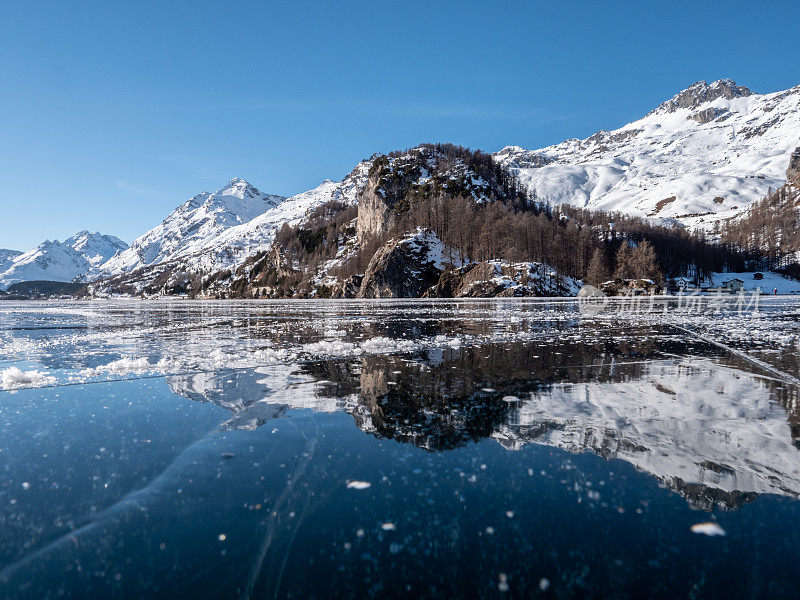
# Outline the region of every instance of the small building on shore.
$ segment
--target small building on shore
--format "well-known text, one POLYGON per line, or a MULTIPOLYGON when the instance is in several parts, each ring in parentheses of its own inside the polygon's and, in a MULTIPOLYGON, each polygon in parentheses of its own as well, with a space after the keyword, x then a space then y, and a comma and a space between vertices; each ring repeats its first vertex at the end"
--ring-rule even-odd
POLYGON ((730 293, 737 293, 742 290, 744 285, 744 281, 738 278, 733 278, 723 282, 724 288, 727 288, 726 291, 730 291, 730 293))

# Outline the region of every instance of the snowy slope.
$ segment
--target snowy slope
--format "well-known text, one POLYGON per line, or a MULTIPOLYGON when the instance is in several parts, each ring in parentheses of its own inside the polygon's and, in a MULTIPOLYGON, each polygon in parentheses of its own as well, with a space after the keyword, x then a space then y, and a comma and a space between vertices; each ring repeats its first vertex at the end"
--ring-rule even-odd
POLYGON ((364 185, 371 162, 363 161, 341 182, 326 181, 314 189, 289 198, 264 195, 243 180, 233 180, 224 188, 214 194, 200 194, 175 210, 157 227, 136 240, 129 250, 120 254, 90 274, 89 279, 121 275, 148 266, 130 282, 138 285, 163 272, 166 268, 196 273, 210 273, 225 269, 234 269, 248 257, 270 246, 278 229, 284 224, 296 224, 311 209, 333 199, 346 203, 355 203, 358 190, 364 185))
POLYGON ((355 204, 357 200, 357 193, 365 185, 371 161, 361 161, 353 171, 340 182, 327 180, 316 188, 289 198, 274 208, 245 224, 226 230, 213 240, 212 247, 221 248, 229 248, 234 258, 225 268, 235 267, 244 259, 261 250, 267 249, 272 242, 278 229, 287 223, 293 225, 299 222, 308 211, 324 203, 335 200, 348 204, 355 204))
POLYGON ((35 248, 23 253, 12 251, 0 251, 0 289, 6 288, 10 285, 23 281, 45 280, 52 281, 71 281, 86 274, 95 265, 100 264, 127 248, 127 244, 115 236, 105 235, 97 232, 81 231, 63 242, 47 240, 35 248), (4 252, 11 252, 10 256, 3 262, 4 252))
POLYGON ((10 262, 14 257, 18 256, 23 253, 21 251, 6 249, 0 249, 0 274, 4 271, 10 266, 10 262))
POLYGON ((72 248, 86 258, 92 266, 98 266, 113 257, 118 253, 128 249, 128 244, 115 236, 102 234, 98 232, 91 232, 84 230, 65 240, 64 244, 72 248))
POLYGON ((726 281, 737 278, 743 281, 742 290, 749 292, 760 289, 762 293, 771 294, 776 288, 779 294, 800 294, 800 283, 796 280, 786 277, 778 273, 765 271, 761 280, 755 280, 753 272, 738 272, 712 273, 711 277, 703 282, 704 286, 706 284, 713 286, 724 285, 726 281))
POLYGON ((521 180, 538 199, 553 204, 567 204, 680 222, 693 227, 708 228, 716 221, 732 216, 784 183, 790 155, 800 142, 800 85, 782 92, 756 94, 730 80, 722 80, 709 84, 699 81, 662 104, 643 118, 613 131, 601 131, 584 140, 572 139, 553 146, 530 151, 510 145, 494 155, 496 160, 515 171, 521 180))
POLYGON ((45 280, 54 281, 70 281, 87 272, 92 264, 81 254, 71 247, 56 240, 52 241, 47 240, 35 248, 13 258, 6 264, 6 268, 0 275, 0 289, 4 289, 13 284, 23 281, 45 280))
POLYGON ((90 278, 124 273, 149 265, 170 261, 202 252, 213 246, 213 240, 224 230, 246 223, 282 202, 284 197, 261 192, 242 179, 234 178, 224 187, 211 194, 204 192, 193 197, 174 210, 156 227, 135 240, 131 247, 103 264, 90 274, 90 278))

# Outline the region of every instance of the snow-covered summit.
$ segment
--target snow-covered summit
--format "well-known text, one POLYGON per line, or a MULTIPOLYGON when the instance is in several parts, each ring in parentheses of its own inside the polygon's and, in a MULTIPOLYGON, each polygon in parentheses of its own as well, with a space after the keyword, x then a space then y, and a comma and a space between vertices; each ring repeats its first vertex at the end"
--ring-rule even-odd
POLYGON ((296 224, 312 209, 333 199, 346 204, 354 204, 367 179, 371 160, 361 161, 341 182, 327 180, 315 188, 289 198, 264 194, 242 179, 233 179, 214 194, 200 193, 176 209, 158 226, 135 241, 129 250, 120 254, 89 274, 87 280, 121 276, 135 287, 141 287, 167 271, 206 274, 237 267, 246 259, 260 251, 268 249, 280 226, 296 224))
POLYGON ((751 96, 753 92, 745 86, 739 86, 734 80, 725 78, 709 84, 705 81, 696 82, 660 105, 653 112, 664 112, 671 113, 681 108, 695 108, 700 105, 721 98, 729 100, 736 98, 751 96))
POLYGON ((230 248, 238 258, 222 268, 236 267, 239 262, 261 250, 267 249, 272 242, 278 229, 285 224, 293 225, 297 223, 311 210, 329 201, 337 201, 350 205, 357 203, 357 194, 365 185, 372 160, 365 160, 357 164, 353 171, 340 181, 327 180, 315 188, 287 199, 279 205, 267 211, 243 225, 231 228, 221 233, 214 241, 214 248, 230 248))
POLYGON ((514 171, 539 201, 627 213, 667 221, 675 221, 694 227, 709 228, 717 221, 737 215, 750 204, 784 183, 791 154, 800 141, 800 86, 779 92, 758 95, 728 78, 710 83, 698 82, 661 104, 643 118, 611 131, 600 131, 583 140, 573 139, 532 151, 510 145, 494 155, 496 160, 514 171))
MULTIPOLYGON (((243 179, 237 177, 232 179, 222 188, 213 194, 218 197, 226 196, 230 196, 242 199, 249 198, 258 198, 263 195, 259 190, 243 179)), ((279 196, 275 196, 275 198, 283 198, 279 196)))
POLYGON ((63 242, 66 245, 72 248, 82 255, 90 262, 92 266, 98 266, 129 247, 127 243, 115 236, 84 230, 77 233, 63 242))
POLYGON ((102 234, 98 232, 81 231, 63 242, 47 240, 27 252, 0 250, 0 290, 18 282, 39 280, 56 281, 71 281, 86 274, 93 266, 104 262, 119 252, 124 250, 128 247, 125 242, 114 236, 102 234))
POLYGON ((134 270, 148 265, 161 263, 196 254, 214 246, 210 243, 226 229, 247 223, 283 202, 286 197, 263 193, 243 179, 235 178, 214 193, 203 192, 189 199, 174 210, 157 226, 134 241, 130 248, 103 264, 91 275, 113 275, 134 270))

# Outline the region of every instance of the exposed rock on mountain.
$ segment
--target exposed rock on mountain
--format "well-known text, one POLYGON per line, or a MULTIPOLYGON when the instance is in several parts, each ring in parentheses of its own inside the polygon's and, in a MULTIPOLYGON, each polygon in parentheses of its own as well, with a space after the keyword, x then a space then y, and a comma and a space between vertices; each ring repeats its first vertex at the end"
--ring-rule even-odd
POLYGON ((572 139, 553 146, 529 151, 511 145, 494 155, 496 160, 516 173, 538 201, 620 212, 684 224, 693 228, 711 229, 715 223, 741 214, 744 209, 783 183, 786 163, 800 136, 800 85, 782 92, 756 94, 730 80, 721 80, 710 84, 698 82, 663 103, 643 118, 613 131, 601 131, 584 140, 572 139), (658 211, 657 202, 672 196, 677 200, 658 211), (713 202, 718 197, 725 198, 725 203, 713 202))
POLYGON ((358 298, 387 298, 396 297, 407 298, 420 297, 425 290, 436 283, 444 267, 445 256, 443 244, 431 231, 420 229, 402 238, 390 240, 374 254, 368 266, 357 295, 358 298))
POLYGON ((509 168, 523 169, 534 168, 540 168, 552 162, 552 160, 543 155, 528 151, 518 146, 508 146, 494 154, 495 158, 509 168))
POLYGON ((3 273, 10 265, 11 260, 17 256, 21 255, 23 253, 21 251, 6 249, 0 249, 0 273, 3 273))
POLYGON ((737 85, 732 79, 723 79, 714 82, 710 85, 703 81, 699 81, 677 94, 671 99, 661 104, 656 111, 661 110, 669 113, 673 113, 682 108, 694 108, 721 98, 728 100, 745 97, 753 95, 753 92, 746 87, 737 85))
POLYGON ((504 169, 495 164, 490 155, 474 152, 450 144, 424 145, 406 151, 373 157, 368 179, 358 197, 358 213, 357 230, 359 242, 373 236, 383 236, 392 229, 398 216, 407 211, 416 203, 445 195, 451 197, 462 196, 481 203, 499 200, 510 202, 527 202, 527 197, 516 189, 516 180, 504 169))
POLYGON ((442 273, 437 284, 425 292, 426 297, 458 298, 467 297, 513 297, 536 296, 570 296, 576 294, 580 287, 580 282, 561 275, 553 269, 538 263, 517 263, 511 264, 500 261, 491 261, 469 264, 459 268, 450 268, 442 273))
POLYGON ((486 262, 468 264, 459 268, 450 268, 443 272, 436 284, 424 292, 426 297, 452 298, 461 297, 489 297, 497 295, 506 288, 495 280, 497 273, 496 265, 486 262))
POLYGON ((356 298, 360 289, 364 276, 359 274, 357 274, 346 278, 342 281, 337 281, 334 285, 330 296, 337 299, 350 298, 356 298))
POLYGON ((359 241, 363 241, 371 236, 380 236, 387 233, 392 222, 392 214, 393 202, 382 195, 383 191, 380 187, 380 180, 372 177, 368 180, 364 189, 359 195, 359 215, 357 221, 357 231, 359 241))
POLYGON ((790 158, 789 166, 786 173, 787 181, 792 182, 800 178, 800 147, 796 148, 790 158))

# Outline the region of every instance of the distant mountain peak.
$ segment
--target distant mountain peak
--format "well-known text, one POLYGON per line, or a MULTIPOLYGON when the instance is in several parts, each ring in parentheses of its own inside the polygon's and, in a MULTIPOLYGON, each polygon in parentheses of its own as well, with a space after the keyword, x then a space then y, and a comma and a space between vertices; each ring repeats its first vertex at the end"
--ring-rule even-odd
POLYGON ((244 199, 245 197, 255 198, 263 195, 258 189, 242 178, 235 177, 228 182, 225 186, 213 194, 215 196, 232 196, 244 199))
POLYGON ((525 150, 510 146, 494 154, 495 159, 516 174, 522 183, 537 200, 554 205, 566 203, 595 210, 618 211, 669 223, 710 230, 716 222, 734 217, 786 181, 788 162, 790 174, 800 174, 800 161, 791 162, 790 157, 797 146, 800 127, 800 87, 758 95, 730 79, 695 82, 641 118, 611 131, 601 131, 585 139, 572 139, 544 148, 525 150))
POLYGON ((694 108, 700 105, 720 98, 731 99, 753 95, 752 91, 747 87, 738 85, 734 80, 725 77, 710 84, 703 80, 695 82, 687 88, 681 91, 672 98, 663 103, 655 111, 665 111, 671 113, 681 108, 694 108))
POLYGON ((255 218, 280 205, 286 198, 282 196, 263 193, 242 178, 236 177, 214 193, 203 192, 194 196, 176 208, 158 225, 135 240, 130 248, 121 252, 100 266, 98 270, 89 276, 96 278, 102 276, 132 271, 144 266, 182 259, 201 254, 217 247, 217 238, 227 229, 248 223, 255 218))
POLYGON ((103 234, 96 231, 82 230, 63 242, 63 245, 70 247, 79 253, 93 266, 98 266, 129 247, 127 243, 115 236, 103 234))

